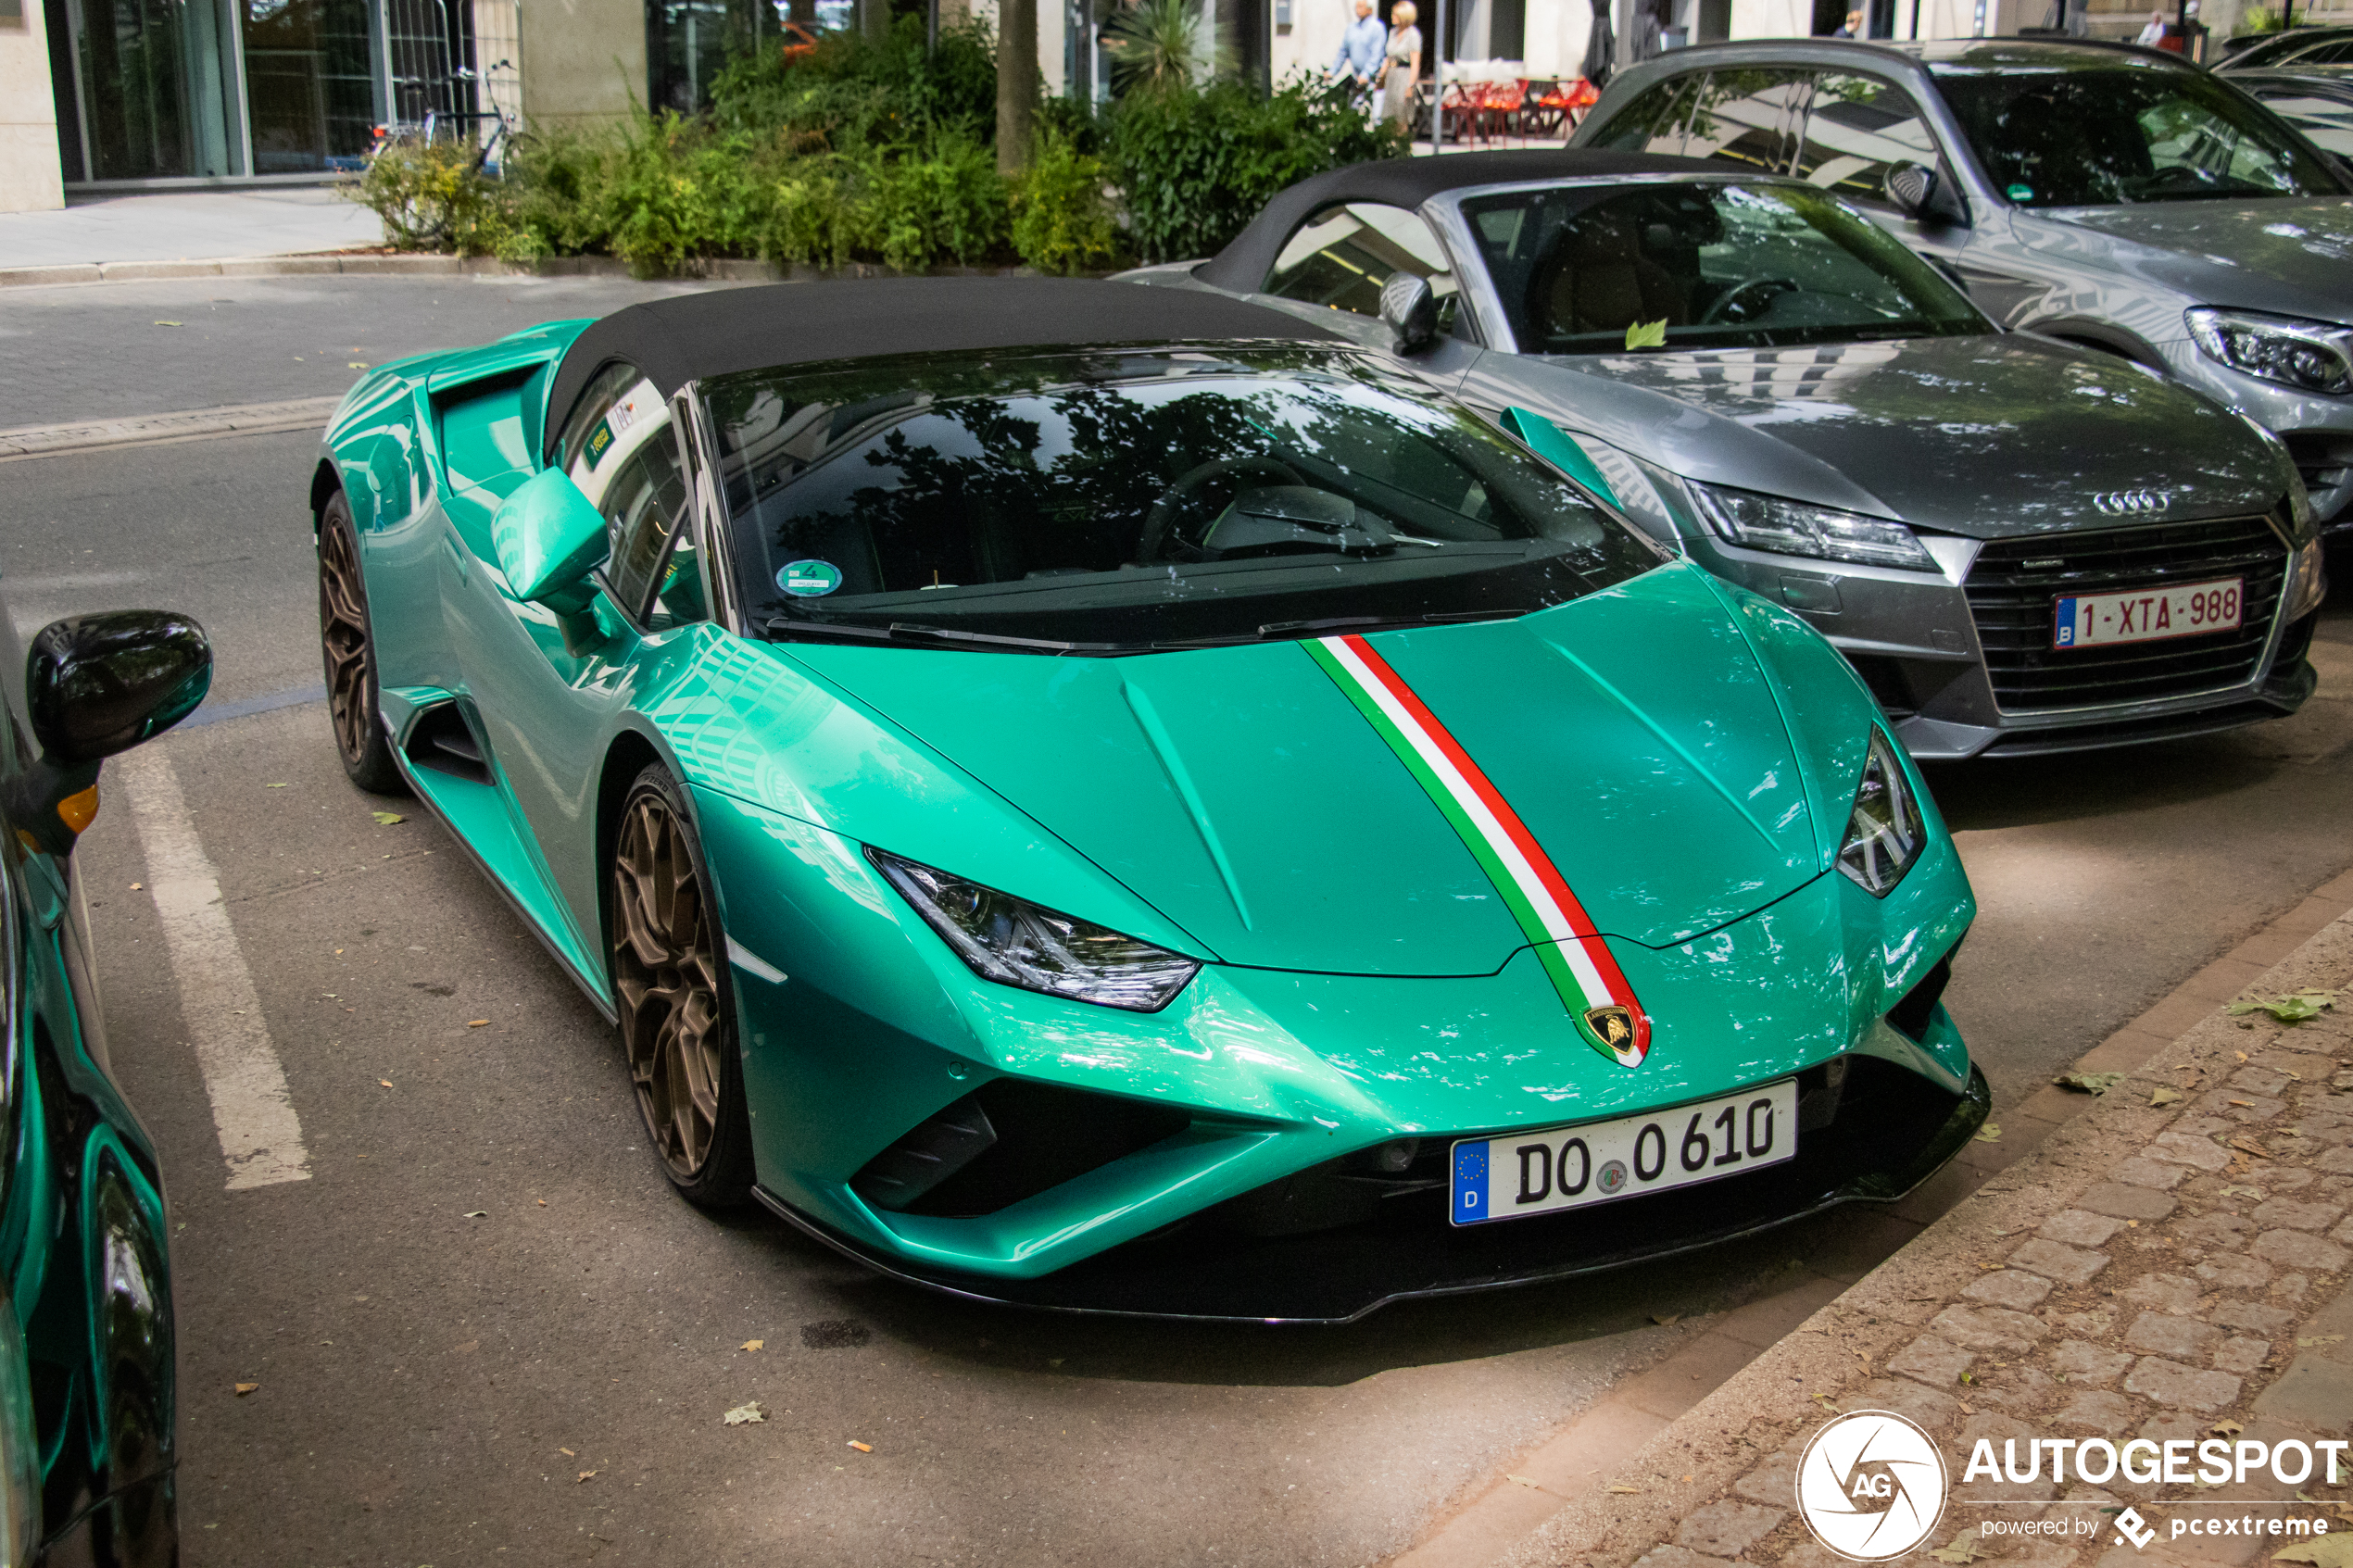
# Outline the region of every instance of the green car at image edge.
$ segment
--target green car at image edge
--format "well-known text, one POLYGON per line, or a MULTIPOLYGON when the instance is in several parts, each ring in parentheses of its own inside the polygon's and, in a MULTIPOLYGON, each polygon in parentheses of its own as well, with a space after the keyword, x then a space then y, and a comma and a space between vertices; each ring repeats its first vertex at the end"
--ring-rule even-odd
POLYGON ((709 1206, 751 1199, 879 1271, 975 1298, 1073 1310, 1269 1320, 1346 1321, 1389 1300, 1563 1277, 1714 1243, 1851 1200, 1899 1198, 1969 1140, 1989 1098, 1940 997, 1975 906, 1955 848, 1913 767, 1841 656, 1793 616, 1645 543, 1544 421, 1515 413, 1502 432, 1403 371, 1290 317, 1202 293, 1014 278, 794 286, 687 296, 378 368, 332 421, 313 484, 330 703, 346 769, 363 788, 414 791, 437 813, 618 1031, 655 1148, 682 1193, 709 1206))

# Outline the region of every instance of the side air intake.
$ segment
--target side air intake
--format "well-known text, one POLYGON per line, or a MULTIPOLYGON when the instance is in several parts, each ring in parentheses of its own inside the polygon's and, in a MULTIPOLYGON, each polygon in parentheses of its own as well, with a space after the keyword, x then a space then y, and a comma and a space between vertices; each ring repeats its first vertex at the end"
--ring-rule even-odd
POLYGON ((1011 1077, 993 1080, 916 1126, 865 1165, 851 1181, 851 1189, 876 1210, 945 1217, 970 1217, 995 1212, 1183 1132, 1191 1124, 1189 1113, 1174 1108, 1011 1077))

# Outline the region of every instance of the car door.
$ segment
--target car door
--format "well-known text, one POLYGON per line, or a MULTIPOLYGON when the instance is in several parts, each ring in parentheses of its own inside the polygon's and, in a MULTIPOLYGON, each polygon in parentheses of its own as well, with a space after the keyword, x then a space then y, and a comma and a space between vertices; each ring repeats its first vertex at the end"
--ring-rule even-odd
POLYGON ((595 867, 577 849, 592 843, 601 755, 623 710, 643 687, 649 666, 693 654, 694 633, 709 621, 701 563, 689 530, 688 489, 671 402, 634 367, 616 363, 594 376, 565 422, 551 458, 606 519, 610 554, 596 576, 596 602, 574 616, 514 599, 494 563, 477 562, 445 592, 455 654, 474 730, 528 851, 571 922, 577 957, 594 968, 600 946, 595 867))

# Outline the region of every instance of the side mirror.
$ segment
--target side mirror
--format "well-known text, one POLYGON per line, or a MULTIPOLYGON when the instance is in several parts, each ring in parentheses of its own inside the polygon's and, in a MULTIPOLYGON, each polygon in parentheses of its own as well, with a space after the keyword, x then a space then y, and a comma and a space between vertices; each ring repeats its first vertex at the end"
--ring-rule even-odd
POLYGON ((96 762, 166 731, 196 708, 209 689, 212 657, 208 637, 194 620, 169 612, 131 610, 71 617, 51 623, 33 639, 26 666, 26 696, 31 726, 48 761, 68 768, 96 762))
POLYGON ((1883 178, 1883 189, 1887 196, 1907 219, 1925 223, 1967 227, 1971 224, 1966 198, 1936 171, 1919 164, 1906 162, 1892 165, 1883 178))
POLYGON ((610 553, 606 521, 566 474, 550 469, 523 483, 497 509, 491 520, 492 547, 515 599, 546 603, 561 613, 574 613, 585 608, 592 596, 586 575, 610 553))
POLYGON ((192 619, 161 611, 120 611, 66 618, 48 625, 33 639, 25 668, 27 717, 43 754, 19 771, 0 804, 27 847, 65 858, 97 813, 99 762, 169 729, 196 708, 210 688, 211 652, 208 637, 192 619))
POLYGON ((1435 296, 1426 277, 1402 271, 1392 274, 1379 292, 1379 316, 1391 331, 1396 352, 1412 355, 1428 345, 1437 336, 1437 309, 1435 296))

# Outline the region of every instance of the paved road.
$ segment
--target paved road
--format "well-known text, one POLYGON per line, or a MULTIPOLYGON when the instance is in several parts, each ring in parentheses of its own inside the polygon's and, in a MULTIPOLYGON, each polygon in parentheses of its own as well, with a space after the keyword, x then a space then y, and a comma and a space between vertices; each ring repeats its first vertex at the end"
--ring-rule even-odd
MULTIPOLYGON (((1435 1512, 1686 1332, 1651 1322, 1785 1287, 1793 1257, 1831 1274, 1866 1267, 1889 1231, 1859 1216, 1578 1287, 1388 1311, 1350 1330, 1279 1333, 1054 1320, 970 1309, 877 1283, 760 1217, 716 1224, 674 1201, 643 1145, 611 1036, 436 827, 417 812, 388 827, 343 783, 316 703, 186 727, 122 764, 82 855, 119 1070, 162 1147, 173 1200, 182 1374, 183 1507, 191 1564, 635 1562, 664 1556, 867 1567, 905 1562, 1364 1564, 1399 1549, 1435 1512), (133 765, 167 770, 210 863, 304 1129, 309 1180, 232 1191, 154 904, 143 893, 151 822, 129 809, 133 765), (751 1399, 769 1419, 727 1428, 720 1413, 751 1399)), ((1935 781, 1984 903, 1951 999, 2007 1104, 2241 935, 2353 860, 2353 602, 2341 593, 2329 611, 2326 697, 2289 724, 2127 754, 1944 772, 1935 781)), ((195 612, 217 637, 223 700, 263 698, 316 684, 304 436, 252 436, 8 464, 0 495, 0 574, 31 625, 76 608, 152 602, 195 612)), ((353 279, 326 304, 381 325, 428 295, 353 279)), ((230 338, 221 402, 303 395, 314 383, 270 383, 230 338)), ((493 308, 462 295, 483 332, 551 314, 537 293, 493 308)), ((317 304, 282 303, 282 331, 318 330, 317 304)), ((195 406, 181 397, 57 415, 195 406)), ((131 396, 94 371, 87 396, 131 396)), ((0 332, 27 319, 0 299, 0 332)))

